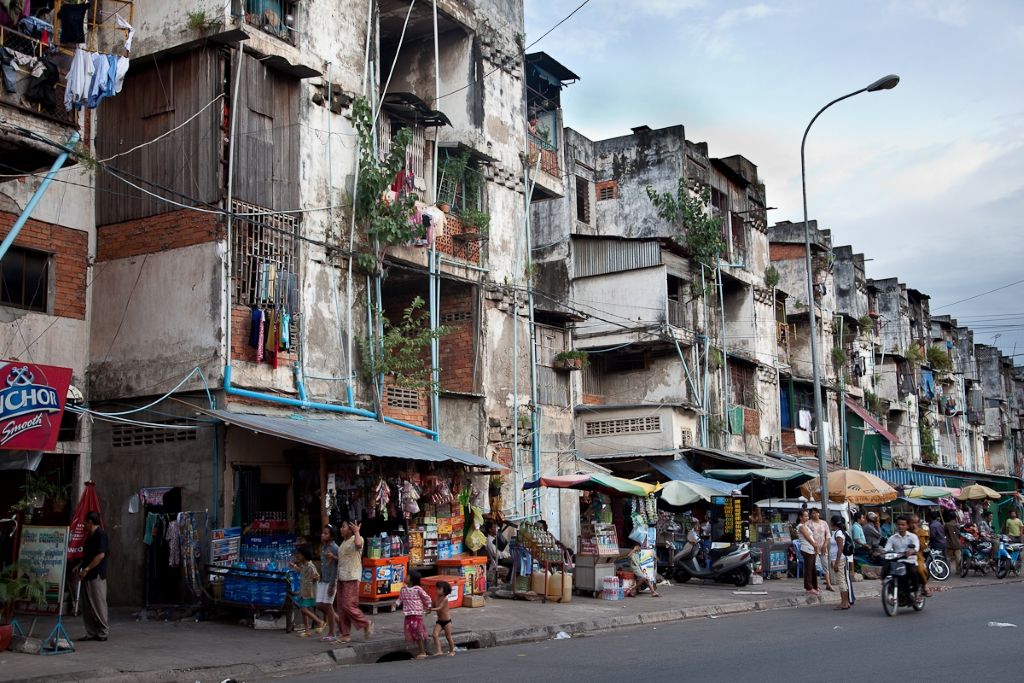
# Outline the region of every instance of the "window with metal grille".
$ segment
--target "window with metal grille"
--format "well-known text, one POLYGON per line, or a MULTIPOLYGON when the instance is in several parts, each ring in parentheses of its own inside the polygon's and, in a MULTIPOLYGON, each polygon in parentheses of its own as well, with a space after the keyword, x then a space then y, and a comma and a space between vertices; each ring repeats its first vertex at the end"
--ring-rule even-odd
POLYGON ((623 418, 619 420, 600 420, 584 423, 584 436, 609 436, 613 434, 636 434, 662 431, 662 418, 656 416, 641 418, 623 418))
POLYGON ((245 11, 244 16, 246 23, 259 28, 262 31, 289 43, 295 44, 298 31, 296 23, 299 12, 299 0, 245 0, 245 11))
POLYGON ((420 410, 420 393, 415 389, 391 386, 386 386, 386 398, 387 406, 394 408, 420 410))
POLYGON ((692 429, 688 428, 681 428, 680 435, 680 448, 685 448, 693 446, 693 433, 692 429))
POLYGON ((756 407, 756 395, 754 381, 754 367, 748 364, 729 362, 730 388, 731 394, 730 399, 732 403, 752 408, 756 407))
POLYGON ((451 213, 461 217, 472 211, 485 211, 486 188, 486 178, 478 160, 467 150, 460 151, 455 149, 442 148, 440 152, 438 172, 438 202, 449 204, 451 213))
POLYGON ((569 379, 568 374, 558 372, 550 367, 538 365, 537 370, 538 394, 538 402, 545 405, 564 406, 569 406, 569 379))
POLYGON ((576 176, 576 206, 577 220, 589 224, 591 219, 590 214, 590 184, 588 180, 582 177, 576 176))
POLYGON ((378 148, 381 158, 385 158, 390 151, 394 137, 404 128, 410 128, 412 132, 412 138, 406 150, 406 163, 405 170, 411 172, 415 178, 425 178, 425 128, 421 125, 411 125, 399 119, 392 119, 387 116, 381 116, 378 122, 378 148))
POLYGON ((731 250, 730 257, 733 262, 741 263, 745 263, 747 254, 746 245, 746 225, 742 216, 735 213, 731 215, 731 250))
POLYGON ((0 305, 43 312, 47 311, 48 302, 50 254, 44 252, 12 246, 4 256, 0 266, 0 305))
POLYGON ((582 369, 582 393, 597 396, 603 396, 604 392, 603 383, 603 378, 601 370, 601 363, 595 360, 582 369))
POLYGON ((197 437, 197 429, 175 429, 176 426, 185 426, 190 424, 185 418, 178 418, 164 421, 160 423, 168 426, 163 428, 129 424, 120 424, 113 426, 111 431, 112 447, 119 448, 145 446, 188 441, 195 441, 197 437))
POLYGON ((660 416, 648 416, 650 417, 616 419, 585 422, 585 436, 590 437, 636 433, 655 433, 661 431, 661 421, 660 416))
MULTIPOLYGON (((266 213, 262 215, 243 215, 234 217, 232 240, 232 279, 235 303, 258 308, 269 308, 287 312, 290 317, 290 339, 298 339, 298 328, 301 311, 298 265, 298 218, 291 214, 266 213)), ((258 214, 269 210, 239 201, 232 201, 233 210, 239 214, 258 214)))

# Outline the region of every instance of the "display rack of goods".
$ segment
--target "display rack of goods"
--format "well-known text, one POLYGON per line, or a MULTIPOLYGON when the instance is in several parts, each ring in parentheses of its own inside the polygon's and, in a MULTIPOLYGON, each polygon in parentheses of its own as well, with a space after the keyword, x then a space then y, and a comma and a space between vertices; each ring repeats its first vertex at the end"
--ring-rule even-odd
POLYGON ((595 523, 586 523, 581 525, 580 545, 579 552, 584 554, 601 556, 608 555, 617 555, 619 551, 615 526, 611 524, 595 523))

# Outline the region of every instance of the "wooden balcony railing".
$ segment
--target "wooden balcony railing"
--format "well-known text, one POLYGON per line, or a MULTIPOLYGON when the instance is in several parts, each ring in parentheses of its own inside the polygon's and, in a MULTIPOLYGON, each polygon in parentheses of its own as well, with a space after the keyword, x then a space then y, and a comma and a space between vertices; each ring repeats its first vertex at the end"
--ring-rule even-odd
POLYGON ((538 141, 531 138, 529 142, 529 160, 532 166, 537 163, 537 155, 540 155, 540 170, 556 178, 560 178, 560 174, 557 150, 549 147, 538 141))

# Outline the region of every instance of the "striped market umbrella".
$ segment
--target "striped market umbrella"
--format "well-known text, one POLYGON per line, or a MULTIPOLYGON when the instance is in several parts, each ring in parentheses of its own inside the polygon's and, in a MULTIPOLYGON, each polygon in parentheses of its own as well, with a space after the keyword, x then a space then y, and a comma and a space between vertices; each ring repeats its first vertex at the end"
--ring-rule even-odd
MULTIPOLYGON (((828 498, 834 502, 846 502, 865 505, 875 505, 889 502, 896 499, 898 494, 895 489, 879 477, 858 470, 844 469, 831 472, 828 477, 828 498)), ((819 477, 805 483, 801 488, 811 498, 820 499, 820 490, 819 477)))
POLYGON ((625 479, 602 473, 550 476, 543 476, 533 481, 528 482, 523 485, 524 490, 542 487, 569 489, 585 491, 595 491, 603 493, 614 493, 645 497, 660 489, 660 485, 625 479))

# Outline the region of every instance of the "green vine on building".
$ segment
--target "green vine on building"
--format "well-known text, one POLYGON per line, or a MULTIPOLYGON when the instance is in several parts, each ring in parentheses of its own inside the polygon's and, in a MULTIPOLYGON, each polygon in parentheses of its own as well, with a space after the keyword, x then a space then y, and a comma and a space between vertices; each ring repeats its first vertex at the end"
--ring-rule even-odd
POLYGON ((356 221, 363 227, 368 243, 357 255, 359 266, 372 275, 382 275, 384 254, 388 247, 409 243, 422 232, 422 227, 409 221, 415 210, 416 194, 408 193, 389 201, 385 199, 385 193, 391 186, 399 172, 404 168, 407 148, 412 139, 412 129, 402 128, 394 136, 388 153, 384 159, 380 158, 374 138, 374 121, 370 106, 366 98, 357 98, 352 104, 352 117, 359 139, 359 174, 354 205, 356 221))
POLYGON ((647 195, 657 210, 658 216, 676 227, 677 233, 673 239, 686 247, 695 260, 712 270, 717 267, 719 258, 726 246, 722 238, 721 229, 722 219, 718 216, 713 216, 709 210, 710 202, 710 189, 680 177, 675 194, 668 192, 658 193, 649 184, 646 188, 647 195))

